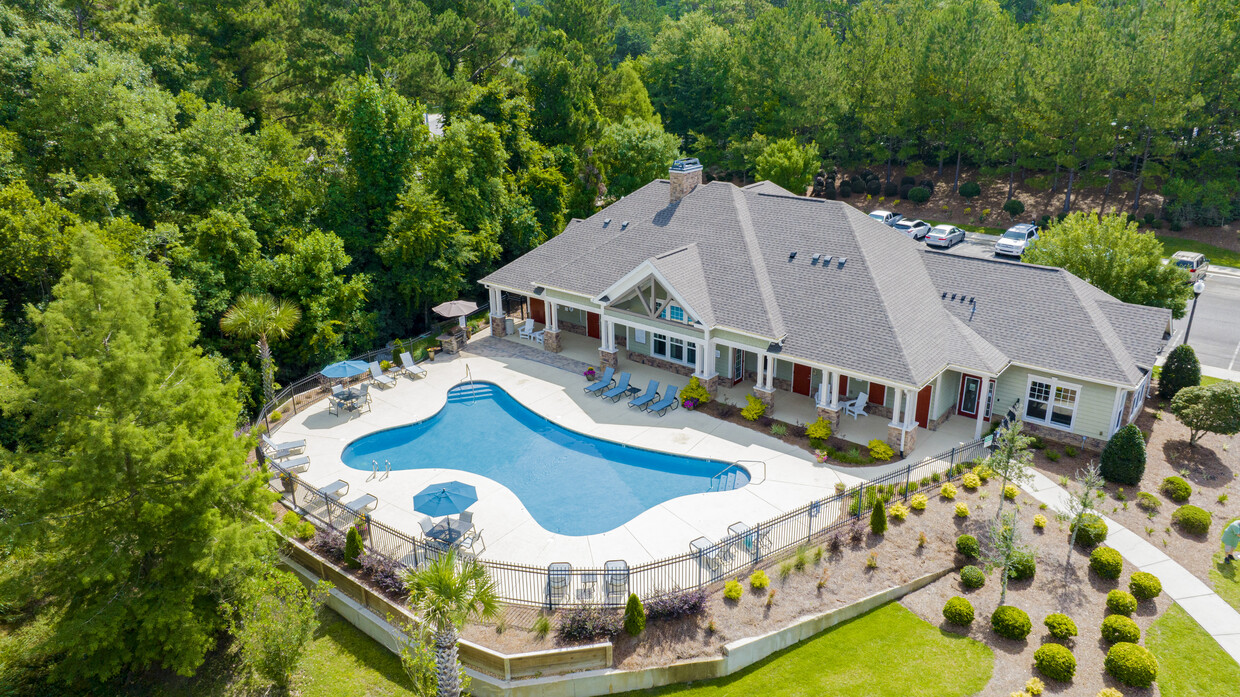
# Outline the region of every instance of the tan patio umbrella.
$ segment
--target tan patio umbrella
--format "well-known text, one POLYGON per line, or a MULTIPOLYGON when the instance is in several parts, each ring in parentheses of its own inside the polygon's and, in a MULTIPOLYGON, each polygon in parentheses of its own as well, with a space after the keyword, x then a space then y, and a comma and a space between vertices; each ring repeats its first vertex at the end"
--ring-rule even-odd
POLYGON ((471 301, 459 300, 455 300, 440 304, 431 309, 441 316, 448 318, 458 317, 461 328, 466 327, 466 317, 479 309, 477 304, 471 301))

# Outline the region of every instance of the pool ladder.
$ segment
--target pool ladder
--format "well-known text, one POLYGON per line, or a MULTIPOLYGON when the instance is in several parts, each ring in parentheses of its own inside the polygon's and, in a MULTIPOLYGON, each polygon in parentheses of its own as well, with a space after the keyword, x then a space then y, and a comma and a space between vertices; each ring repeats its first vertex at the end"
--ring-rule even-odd
POLYGON ((718 473, 711 477, 710 484, 707 491, 728 491, 736 488, 736 484, 739 473, 739 467, 735 464, 731 464, 718 473))
POLYGON ((390 460, 385 459, 383 469, 384 471, 382 475, 379 474, 380 466, 377 460, 372 459, 372 475, 366 479, 369 481, 377 477, 381 480, 385 479, 390 476, 391 468, 390 460))
POLYGON ((476 401, 476 392, 474 388, 474 384, 469 366, 466 363, 465 368, 465 377, 457 384, 461 384, 468 382, 470 387, 469 391, 470 397, 469 405, 473 405, 476 401))

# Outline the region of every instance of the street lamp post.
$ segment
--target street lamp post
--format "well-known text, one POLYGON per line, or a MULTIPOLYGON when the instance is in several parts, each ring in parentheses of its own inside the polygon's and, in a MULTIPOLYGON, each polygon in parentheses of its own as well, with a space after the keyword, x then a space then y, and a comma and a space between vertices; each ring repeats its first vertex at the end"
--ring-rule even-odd
POLYGON ((1198 299, 1205 289, 1205 285, 1204 280, 1198 280, 1192 287, 1194 297, 1189 319, 1187 324, 1183 343, 1187 344, 1198 299))

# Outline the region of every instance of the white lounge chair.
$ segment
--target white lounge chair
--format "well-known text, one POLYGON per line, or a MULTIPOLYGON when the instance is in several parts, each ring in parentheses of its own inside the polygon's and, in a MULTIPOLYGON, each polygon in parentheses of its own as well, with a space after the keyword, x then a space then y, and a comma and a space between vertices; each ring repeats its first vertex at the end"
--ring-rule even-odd
POLYGON ((300 454, 306 446, 306 440, 291 441, 280 443, 276 443, 271 440, 267 434, 262 434, 261 439, 262 443, 268 451, 267 456, 272 459, 282 459, 293 455, 300 454))
POLYGON ((363 494, 362 496, 350 502, 345 504, 345 506, 356 513, 367 513, 373 510, 377 504, 377 498, 370 494, 363 494))
POLYGON ((385 387, 391 387, 396 385, 396 380, 391 376, 385 375, 379 363, 372 360, 369 364, 371 381, 385 387))
POLYGON ((404 352, 400 354, 401 364, 400 370, 411 378, 422 376, 420 377, 426 377, 427 371, 416 363, 409 352, 404 352))
POLYGON ((629 573, 629 568, 626 561, 620 560, 613 560, 605 562, 604 571, 606 591, 609 596, 615 594, 622 594, 628 591, 629 573))
POLYGON ((276 463, 281 468, 286 471, 293 473, 303 473, 309 470, 310 462, 310 458, 304 455, 276 463))
POLYGON ((864 392, 859 394, 857 398, 849 402, 844 405, 845 414, 851 416, 855 419, 860 416, 863 417, 867 415, 864 408, 868 400, 868 393, 864 392))
POLYGON ((694 539, 690 544, 690 550, 697 555, 702 562, 713 571, 718 569, 721 565, 721 561, 719 549, 717 545, 704 536, 694 539))
POLYGON ((566 595, 569 584, 571 572, 571 564, 564 562, 558 562, 548 565, 548 581, 547 594, 549 603, 553 603, 566 595))
POLYGON ((531 340, 535 339, 534 320, 532 319, 526 319, 524 325, 520 328, 518 333, 520 338, 531 339, 531 340))
POLYGON ((347 493, 350 485, 347 481, 340 479, 320 489, 320 493, 326 496, 337 500, 347 493))

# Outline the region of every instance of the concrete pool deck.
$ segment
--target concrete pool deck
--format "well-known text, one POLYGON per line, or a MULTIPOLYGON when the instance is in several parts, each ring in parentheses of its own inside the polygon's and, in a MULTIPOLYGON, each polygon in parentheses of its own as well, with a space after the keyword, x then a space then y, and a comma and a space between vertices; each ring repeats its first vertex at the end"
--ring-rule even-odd
POLYGON ((395 388, 371 387, 372 408, 368 413, 331 415, 325 399, 285 418, 273 437, 277 442, 305 438, 311 465, 301 478, 317 488, 342 478, 351 486, 341 500, 346 503, 368 492, 379 499, 371 517, 417 538, 422 515, 413 511, 412 496, 430 484, 456 479, 476 486, 479 499, 470 509, 487 548, 479 553, 484 558, 542 566, 562 560, 578 567, 598 567, 608 560, 623 559, 631 566, 688 551, 690 541, 703 535, 715 541, 725 535, 728 525, 739 520, 752 525, 834 493, 837 482, 854 485, 861 477, 815 463, 807 452, 764 434, 702 414, 685 410, 669 411, 664 418, 627 408, 623 401, 615 403, 583 394, 584 379, 562 365, 484 350, 485 343, 470 344, 471 351, 421 364, 428 370, 425 378, 398 378, 395 388), (532 411, 567 428, 602 439, 675 454, 731 462, 741 460, 765 462, 765 467, 749 464, 754 481, 740 489, 682 496, 655 506, 613 530, 589 536, 564 536, 543 529, 510 490, 487 478, 460 470, 438 469, 398 470, 387 476, 347 467, 340 457, 349 442, 373 432, 426 419, 444 407, 448 390, 467 379, 466 367, 474 380, 495 383, 532 411))

